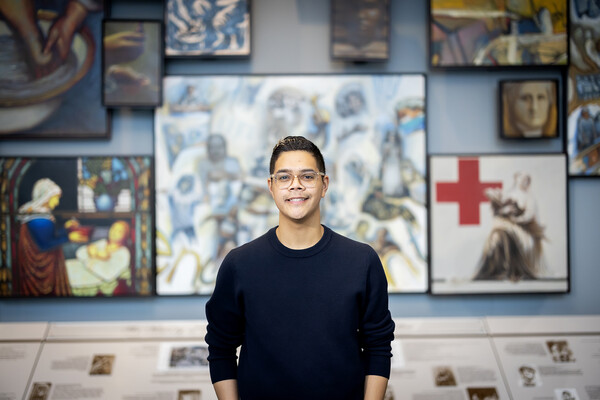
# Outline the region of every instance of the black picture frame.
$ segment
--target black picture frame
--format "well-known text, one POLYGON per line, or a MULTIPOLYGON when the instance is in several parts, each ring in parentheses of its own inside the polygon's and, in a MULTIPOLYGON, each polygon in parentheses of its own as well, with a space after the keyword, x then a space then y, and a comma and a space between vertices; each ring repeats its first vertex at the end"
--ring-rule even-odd
POLYGON ((148 297, 156 294, 155 282, 154 207, 154 157, 147 155, 85 155, 77 157, 63 156, 58 157, 34 156, 0 157, 0 178, 5 184, 0 187, 0 215, 4 222, 0 231, 0 244, 10 251, 0 254, 0 298, 25 298, 32 299, 69 298, 148 297), (51 237, 39 233, 45 226, 51 237), (51 202, 52 197, 57 197, 58 201, 51 202), (31 273, 34 266, 37 274, 31 273))
POLYGON ((252 17, 251 12, 252 0, 238 0, 224 7, 211 3, 212 9, 205 8, 192 10, 192 2, 180 2, 176 0, 166 0, 164 11, 164 52, 166 58, 189 58, 187 57, 210 59, 224 58, 233 59, 244 59, 250 57, 252 46, 252 17), (211 18, 210 24, 203 22, 202 18, 211 18), (218 17, 218 23, 211 23, 218 17))
POLYGON ((463 8, 453 8, 435 5, 438 0, 428 0, 428 65, 433 69, 532 69, 565 68, 569 63, 569 37, 567 27, 568 4, 566 0, 561 3, 551 2, 545 3, 539 2, 534 6, 527 2, 515 2, 513 9, 505 8, 491 9, 487 6, 479 9, 472 5, 463 3, 463 8))
POLYGON ((363 0, 330 0, 331 15, 330 26, 330 51, 331 59, 335 60, 355 62, 384 62, 389 59, 390 47, 390 0, 367 1, 363 0))
POLYGON ((498 84, 499 134, 500 138, 505 139, 532 140, 559 138, 561 125, 560 119, 561 103, 559 94, 560 90, 558 79, 512 79, 510 80, 500 80, 498 84))
MULTIPOLYGON (((43 140, 66 139, 109 139, 111 132, 110 112, 102 105, 100 93, 101 83, 101 23, 109 1, 99 0, 99 9, 88 12, 83 24, 74 34, 70 51, 59 67, 42 79, 30 77, 21 87, 0 87, 0 140, 13 140, 30 139, 43 140)), ((36 8, 37 23, 43 38, 48 34, 53 22, 66 15, 61 7, 52 8, 52 2, 36 8)), ((11 77, 6 82, 12 82, 11 77)))
POLYGON ((104 107, 115 108, 123 107, 138 108, 154 108, 162 105, 162 86, 164 65, 163 34, 163 24, 161 20, 131 19, 104 19, 102 27, 103 44, 102 49, 102 99, 104 107), (122 49, 125 45, 129 47, 127 53, 122 49))
POLYGON ((566 169, 566 155, 562 153, 538 153, 534 154, 430 154, 428 158, 429 186, 429 217, 430 291, 431 295, 482 294, 508 294, 525 293, 529 294, 568 293, 570 289, 568 199, 568 181, 566 169))

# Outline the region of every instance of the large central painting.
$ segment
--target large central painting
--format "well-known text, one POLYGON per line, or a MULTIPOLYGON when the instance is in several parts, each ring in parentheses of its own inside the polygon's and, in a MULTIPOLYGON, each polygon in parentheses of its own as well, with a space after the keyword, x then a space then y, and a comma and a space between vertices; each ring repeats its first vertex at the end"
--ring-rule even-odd
POLYGON ((162 295, 211 294, 220 263, 230 250, 263 234, 278 223, 278 214, 267 187, 271 149, 280 138, 290 135, 303 135, 322 149, 331 183, 326 197, 322 203, 322 222, 337 232, 372 245, 380 256, 388 278, 390 292, 423 292, 427 290, 427 253, 425 122, 425 77, 421 75, 314 75, 165 77, 163 106, 155 112, 157 293, 162 295))

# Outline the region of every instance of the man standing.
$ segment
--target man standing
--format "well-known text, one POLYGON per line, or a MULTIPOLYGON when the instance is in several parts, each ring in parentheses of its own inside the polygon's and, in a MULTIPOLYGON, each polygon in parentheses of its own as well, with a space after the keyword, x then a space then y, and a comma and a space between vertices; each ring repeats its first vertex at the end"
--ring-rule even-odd
POLYGON ((303 137, 289 136, 275 144, 270 163, 269 190, 279 210, 279 225, 257 239, 230 252, 221 265, 212 297, 205 306, 208 323, 209 364, 212 381, 219 400, 238 399, 326 400, 383 399, 390 371, 391 344, 395 327, 388 309, 387 281, 377 253, 367 245, 353 241, 334 232, 320 223, 320 201, 326 194, 329 182, 321 152, 313 143, 303 137), (240 358, 237 366, 236 349, 241 345, 240 358))

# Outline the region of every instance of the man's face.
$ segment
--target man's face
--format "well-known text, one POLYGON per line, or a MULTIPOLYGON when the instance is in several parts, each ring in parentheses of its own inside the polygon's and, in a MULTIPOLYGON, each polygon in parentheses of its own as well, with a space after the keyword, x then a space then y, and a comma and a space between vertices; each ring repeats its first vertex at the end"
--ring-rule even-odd
POLYGON ((543 127, 547 120, 550 102, 546 84, 539 82, 522 83, 518 96, 514 105, 515 114, 518 121, 528 129, 538 129, 543 127))
MULTIPOLYGON (((280 223, 287 221, 298 223, 320 223, 320 212, 319 208, 320 200, 324 197, 328 187, 329 178, 326 176, 322 178, 320 176, 313 188, 305 188, 296 177, 289 187, 284 189, 278 188, 270 178, 268 182, 269 189, 277 207, 280 212, 280 223)), ((309 152, 303 151, 290 151, 281 153, 275 164, 274 173, 283 172, 288 172, 297 176, 300 172, 312 171, 319 172, 315 158, 309 152)))

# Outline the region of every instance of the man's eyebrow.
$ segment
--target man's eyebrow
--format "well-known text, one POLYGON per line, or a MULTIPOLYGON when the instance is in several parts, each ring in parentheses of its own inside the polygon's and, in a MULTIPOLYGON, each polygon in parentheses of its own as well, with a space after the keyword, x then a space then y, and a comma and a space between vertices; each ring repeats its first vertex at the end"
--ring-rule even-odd
MULTIPOLYGON (((291 173, 295 172, 291 169, 287 169, 283 168, 285 169, 280 169, 274 172, 277 173, 283 172, 287 173, 291 173)), ((299 173, 306 172, 318 172, 311 168, 305 168, 298 171, 299 173)))

